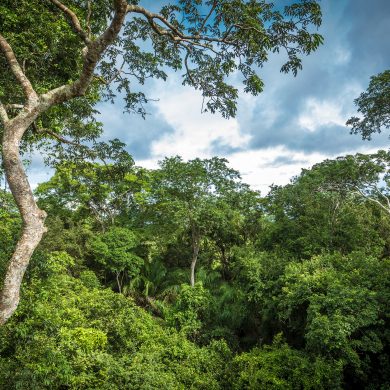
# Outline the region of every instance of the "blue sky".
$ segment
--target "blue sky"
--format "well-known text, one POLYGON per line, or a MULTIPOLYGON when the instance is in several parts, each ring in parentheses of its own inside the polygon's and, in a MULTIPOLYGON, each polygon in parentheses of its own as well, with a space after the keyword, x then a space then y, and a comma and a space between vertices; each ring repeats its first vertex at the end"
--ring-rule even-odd
MULTIPOLYGON (((136 164, 152 168, 165 156, 180 155, 187 159, 198 157, 205 158, 215 155, 228 158, 232 167, 240 171, 245 181, 265 193, 271 184, 286 184, 293 175, 299 174, 300 170, 325 159, 349 153, 366 152, 389 147, 388 133, 374 136, 372 141, 362 141, 358 135, 350 135, 345 123, 348 118, 356 112, 353 101, 368 85, 370 76, 390 68, 390 0, 322 0, 323 23, 319 31, 324 37, 324 45, 317 51, 304 59, 302 71, 295 77, 280 73, 279 69, 285 57, 272 54, 269 61, 259 73, 265 82, 265 90, 260 96, 254 97, 241 93, 238 103, 238 116, 227 121, 219 115, 201 114, 202 96, 191 88, 181 86, 180 74, 169 73, 168 82, 152 81, 145 86, 149 96, 160 100, 148 104, 148 115, 146 121, 135 115, 123 114, 123 105, 120 99, 113 105, 106 103, 99 104, 99 119, 104 123, 105 139, 119 138, 126 143, 128 151, 135 157, 136 164)), ((33 182, 45 180, 50 173, 35 169, 34 164, 30 171, 33 182)), ((141 5, 156 7, 159 2, 141 1, 141 5)))

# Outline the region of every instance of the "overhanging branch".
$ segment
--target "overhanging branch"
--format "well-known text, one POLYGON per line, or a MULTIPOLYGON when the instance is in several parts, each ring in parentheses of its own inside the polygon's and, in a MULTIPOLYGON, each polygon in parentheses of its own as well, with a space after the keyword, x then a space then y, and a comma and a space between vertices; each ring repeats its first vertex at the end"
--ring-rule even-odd
MULTIPOLYGON (((126 8, 128 13, 138 13, 144 15, 155 32, 161 35, 166 35, 170 36, 172 40, 177 41, 191 41, 197 42, 202 41, 211 43, 214 42, 216 43, 233 44, 234 42, 228 40, 226 36, 222 38, 212 37, 206 35, 202 35, 198 33, 193 35, 188 35, 184 33, 171 23, 163 16, 159 14, 151 12, 140 6, 134 5, 130 5, 126 8), (165 29, 154 21, 156 19, 161 22, 165 25, 167 29, 165 29)), ((210 15, 214 10, 213 6, 210 15)))

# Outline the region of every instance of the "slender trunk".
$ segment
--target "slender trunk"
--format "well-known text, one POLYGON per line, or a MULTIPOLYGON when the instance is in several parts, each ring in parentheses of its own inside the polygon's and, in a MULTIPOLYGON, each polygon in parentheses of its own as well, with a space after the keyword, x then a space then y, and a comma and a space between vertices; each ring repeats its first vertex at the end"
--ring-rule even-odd
POLYGON ((46 217, 46 213, 39 209, 34 199, 19 153, 19 144, 24 133, 37 115, 32 112, 26 112, 26 115, 22 115, 18 118, 10 121, 4 126, 3 147, 2 154, 4 167, 6 176, 9 186, 17 205, 23 222, 21 233, 8 266, 0 296, 0 325, 4 324, 14 312, 18 305, 20 297, 20 289, 24 274, 34 251, 46 230, 44 223, 46 217))
POLYGON ((192 230, 192 245, 193 251, 191 264, 190 273, 190 282, 192 287, 194 287, 195 283, 195 271, 199 250, 200 244, 200 240, 199 233, 195 227, 193 225, 192 230))
POLYGON ((122 293, 121 283, 120 280, 119 275, 120 277, 120 272, 116 272, 116 279, 119 292, 120 293, 122 293))
POLYGON ((221 243, 219 246, 219 248, 221 252, 222 271, 222 274, 225 281, 227 278, 228 261, 226 255, 226 251, 224 245, 221 243))

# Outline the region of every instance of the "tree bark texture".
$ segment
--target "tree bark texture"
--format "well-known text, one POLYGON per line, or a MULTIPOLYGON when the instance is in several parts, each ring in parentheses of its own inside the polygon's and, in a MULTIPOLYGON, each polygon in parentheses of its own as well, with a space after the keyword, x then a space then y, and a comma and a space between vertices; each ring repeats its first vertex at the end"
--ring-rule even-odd
POLYGON ((0 297, 0 325, 4 324, 10 317, 17 308, 20 298, 20 289, 24 274, 34 251, 46 230, 44 223, 46 215, 44 211, 40 210, 35 201, 20 157, 19 148, 19 144, 22 136, 26 130, 35 118, 36 114, 32 112, 25 115, 21 115, 17 118, 8 122, 4 127, 3 146, 2 155, 6 176, 9 186, 19 210, 22 220, 22 230, 14 252, 9 263, 0 297))
POLYGON ((63 85, 38 96, 31 83, 18 61, 12 48, 4 37, 0 33, 0 50, 4 56, 10 69, 16 80, 22 88, 25 98, 25 104, 21 106, 21 110, 14 118, 9 118, 5 105, 0 100, 0 119, 4 127, 4 131, 2 143, 2 157, 7 181, 20 213, 22 220, 22 228, 20 236, 8 266, 0 296, 0 325, 5 324, 18 307, 20 296, 20 290, 24 274, 34 251, 46 230, 44 223, 47 214, 36 205, 20 155, 20 143, 24 134, 39 116, 53 106, 70 100, 78 96, 84 95, 92 80, 96 66, 107 47, 111 45, 118 36, 128 10, 127 1, 123 0, 114 0, 114 15, 107 29, 95 40, 89 40, 86 33, 82 31, 76 15, 58 0, 50 0, 69 17, 77 32, 86 44, 83 50, 83 69, 79 78, 70 84, 63 85))

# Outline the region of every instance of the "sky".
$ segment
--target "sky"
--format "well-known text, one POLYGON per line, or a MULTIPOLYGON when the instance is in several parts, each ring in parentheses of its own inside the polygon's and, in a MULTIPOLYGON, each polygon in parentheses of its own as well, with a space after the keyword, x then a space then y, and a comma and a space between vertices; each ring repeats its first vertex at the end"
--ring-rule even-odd
MULTIPOLYGON (((371 76, 390 68, 390 0, 322 0, 323 23, 319 30, 324 38, 324 44, 315 52, 303 59, 303 70, 295 77, 278 71, 286 58, 282 55, 273 55, 259 73, 265 84, 264 93, 255 97, 240 92, 237 117, 227 120, 216 114, 201 113, 202 97, 196 90, 181 85, 181 73, 169 72, 167 81, 150 81, 146 86, 146 93, 155 100, 147 105, 148 114, 145 120, 135 114, 123 114, 123 102, 118 98, 114 105, 102 102, 98 107, 100 113, 98 119, 104 124, 104 139, 118 138, 126 143, 128 152, 133 156, 137 165, 156 169, 158 161, 167 156, 181 155, 185 160, 196 158, 224 157, 229 161, 229 165, 240 172, 244 181, 265 194, 271 184, 284 185, 303 168, 307 168, 325 159, 359 152, 368 153, 390 146, 388 132, 373 136, 372 141, 363 141, 359 135, 351 135, 344 122, 357 112, 353 102, 368 85, 371 76)), ((34 162, 28 171, 33 185, 49 178, 53 172, 34 162)), ((156 7, 158 1, 141 1, 140 5, 156 7)))

